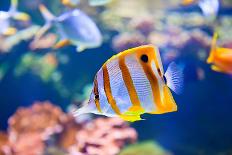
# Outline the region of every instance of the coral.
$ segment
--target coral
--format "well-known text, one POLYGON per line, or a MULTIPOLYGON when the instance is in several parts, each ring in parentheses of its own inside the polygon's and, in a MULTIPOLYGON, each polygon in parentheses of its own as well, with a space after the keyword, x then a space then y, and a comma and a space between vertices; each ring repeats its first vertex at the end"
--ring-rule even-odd
POLYGON ((69 149, 67 148, 75 144, 76 142, 76 137, 75 137, 77 132, 82 129, 80 128, 84 125, 76 123, 75 118, 73 116, 69 115, 67 115, 66 120, 63 121, 61 125, 63 126, 63 128, 62 132, 58 135, 57 136, 58 146, 62 148, 63 149, 69 149))
POLYGON ((98 118, 93 121, 86 124, 82 129, 83 130, 78 131, 76 137, 76 144, 69 148, 69 151, 70 155, 78 154, 93 155, 114 155, 118 154, 122 147, 126 144, 135 142, 137 138, 137 134, 135 130, 129 127, 128 126, 123 120, 116 118, 98 118))
POLYGON ((0 155, 4 155, 5 153, 5 148, 7 144, 8 146, 8 137, 7 133, 1 132, 0 133, 0 155))
POLYGON ((35 132, 40 134, 46 138, 48 136, 58 132, 61 132, 62 128, 61 124, 64 119, 66 119, 66 115, 60 108, 53 105, 50 102, 46 101, 44 102, 35 102, 35 104, 30 108, 19 108, 16 112, 9 120, 9 129, 10 135, 20 135, 24 133, 35 132))
POLYGON ((100 118, 86 122, 77 122, 75 118, 71 115, 63 112, 60 108, 47 101, 44 102, 35 102, 30 108, 19 108, 13 116, 8 120, 9 126, 8 130, 9 140, 7 134, 0 134, 0 148, 5 147, 2 149, 3 154, 12 155, 41 155, 45 154, 56 155, 58 154, 63 155, 67 154, 72 155, 117 155, 123 147, 127 144, 136 142, 137 136, 137 132, 122 120, 118 118, 100 118), (2 138, 3 136, 5 140, 1 142, 2 138))
POLYGON ((43 155, 44 149, 45 149, 45 145, 42 139, 40 134, 37 132, 29 132, 25 133, 22 133, 16 137, 11 137, 9 144, 11 154, 16 155, 43 155))
POLYGON ((148 142, 144 142, 132 145, 127 147, 121 151, 119 155, 170 155, 170 153, 163 148, 157 143, 152 141, 146 141, 148 142))
POLYGON ((136 30, 145 35, 146 36, 154 30, 154 19, 150 16, 146 16, 142 17, 138 17, 134 19, 131 19, 133 20, 129 23, 130 27, 131 27, 136 30))
POLYGON ((229 48, 231 48, 232 50, 232 42, 227 42, 223 44, 222 47, 229 48))
POLYGON ((131 48, 142 45, 146 44, 146 40, 145 40, 144 36, 138 33, 123 33, 118 35, 113 38, 113 48, 116 52, 120 52, 125 50, 131 48))

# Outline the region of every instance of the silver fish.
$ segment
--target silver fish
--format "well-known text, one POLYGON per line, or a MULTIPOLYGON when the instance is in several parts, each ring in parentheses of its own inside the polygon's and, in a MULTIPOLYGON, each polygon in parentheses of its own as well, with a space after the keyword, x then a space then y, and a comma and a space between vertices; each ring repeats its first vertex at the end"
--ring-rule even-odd
POLYGON ((88 17, 85 13, 78 9, 75 9, 65 13, 57 17, 54 16, 44 5, 40 5, 40 10, 46 21, 46 23, 41 29, 38 33, 35 38, 35 40, 38 39, 46 32, 52 27, 56 27, 58 35, 60 36, 60 40, 55 46, 55 48, 59 48, 69 44, 74 45, 77 47, 77 51, 80 52, 88 48, 94 48, 99 47, 102 43, 102 36, 97 26, 90 17, 88 17))

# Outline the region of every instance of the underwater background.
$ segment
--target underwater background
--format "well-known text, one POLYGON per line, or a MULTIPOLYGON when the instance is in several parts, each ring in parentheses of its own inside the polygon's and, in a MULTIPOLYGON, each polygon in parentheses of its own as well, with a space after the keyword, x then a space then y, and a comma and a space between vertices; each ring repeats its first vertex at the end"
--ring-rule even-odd
MULTIPOLYGON (((69 0, 71 6, 59 0, 19 0, 17 9, 30 15, 30 21, 10 21, 18 31, 14 34, 9 36, 0 34, 0 154, 35 155, 41 154, 104 155, 164 155, 168 154, 185 155, 232 155, 232 90, 232 75, 213 71, 206 61, 210 51, 212 36, 215 31, 219 32, 218 46, 232 48, 232 0, 220 0, 218 9, 210 10, 210 16, 200 8, 197 1, 185 5, 182 0, 112 0, 95 6, 86 0, 75 1, 69 0), (71 114, 72 108, 78 108, 88 100, 95 74, 106 60, 117 53, 130 48, 147 44, 153 44, 159 47, 165 71, 172 60, 184 66, 184 92, 180 95, 173 94, 179 111, 160 115, 143 115, 144 120, 132 123, 128 123, 121 120, 93 115, 88 115, 84 118, 74 119, 71 114), (37 42, 33 42, 33 38, 45 22, 38 8, 39 4, 43 4, 53 13, 57 16, 70 10, 77 8, 84 12, 95 22, 101 33, 103 41, 98 47, 88 48, 81 52, 77 52, 74 44, 57 49, 52 49, 58 37, 56 29, 51 29, 37 42)), ((0 0, 0 10, 7 12, 11 4, 10 0, 0 0)), ((0 23, 0 29, 4 22, 0 23)))

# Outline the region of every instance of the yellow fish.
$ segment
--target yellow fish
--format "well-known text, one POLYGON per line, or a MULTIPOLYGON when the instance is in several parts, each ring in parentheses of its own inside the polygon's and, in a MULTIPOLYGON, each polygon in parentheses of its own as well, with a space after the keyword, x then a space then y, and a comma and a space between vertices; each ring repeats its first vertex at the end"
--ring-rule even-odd
POLYGON ((196 2, 198 0, 182 0, 181 4, 184 5, 190 5, 196 2))
POLYGON ((217 42, 218 34, 216 33, 215 32, 213 38, 212 42, 210 54, 207 60, 208 65, 209 64, 212 64, 211 68, 215 71, 230 74, 232 74, 232 49, 220 47, 217 47, 217 42))
POLYGON ((95 77, 93 90, 90 96, 90 99, 88 103, 74 113, 75 116, 86 113, 91 113, 98 114, 110 117, 119 117, 127 121, 136 121, 141 120, 140 114, 141 115, 145 113, 154 114, 161 114, 169 112, 177 111, 177 106, 171 93, 170 88, 176 93, 180 93, 183 83, 183 74, 181 69, 179 69, 175 63, 171 63, 164 74, 163 67, 158 49, 152 45, 146 45, 134 48, 133 48, 120 53, 112 57, 106 62, 103 65, 97 73, 95 77))

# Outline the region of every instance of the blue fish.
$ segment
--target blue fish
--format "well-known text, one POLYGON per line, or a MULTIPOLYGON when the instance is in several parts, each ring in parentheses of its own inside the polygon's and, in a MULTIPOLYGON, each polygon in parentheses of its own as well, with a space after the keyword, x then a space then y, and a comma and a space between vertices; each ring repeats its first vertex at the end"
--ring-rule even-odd
POLYGON ((9 11, 0 11, 0 26, 1 24, 0 35, 2 35, 9 36, 15 34, 17 32, 17 28, 13 26, 12 26, 11 22, 12 20, 23 21, 28 21, 30 20, 30 16, 28 14, 21 12, 20 12, 17 10, 18 2, 17 0, 11 0, 11 5, 9 11))
POLYGON ((61 38, 59 42, 55 45, 55 48, 60 48, 67 45, 74 45, 77 47, 77 51, 80 52, 88 48, 94 48, 99 47, 102 43, 102 36, 97 26, 93 21, 92 19, 88 17, 85 13, 78 9, 75 9, 67 12, 57 17, 54 16, 44 5, 40 5, 40 10, 42 14, 46 21, 46 23, 40 30, 37 34, 35 38, 35 40, 39 39, 40 37, 52 27, 55 27, 60 38, 61 38))

